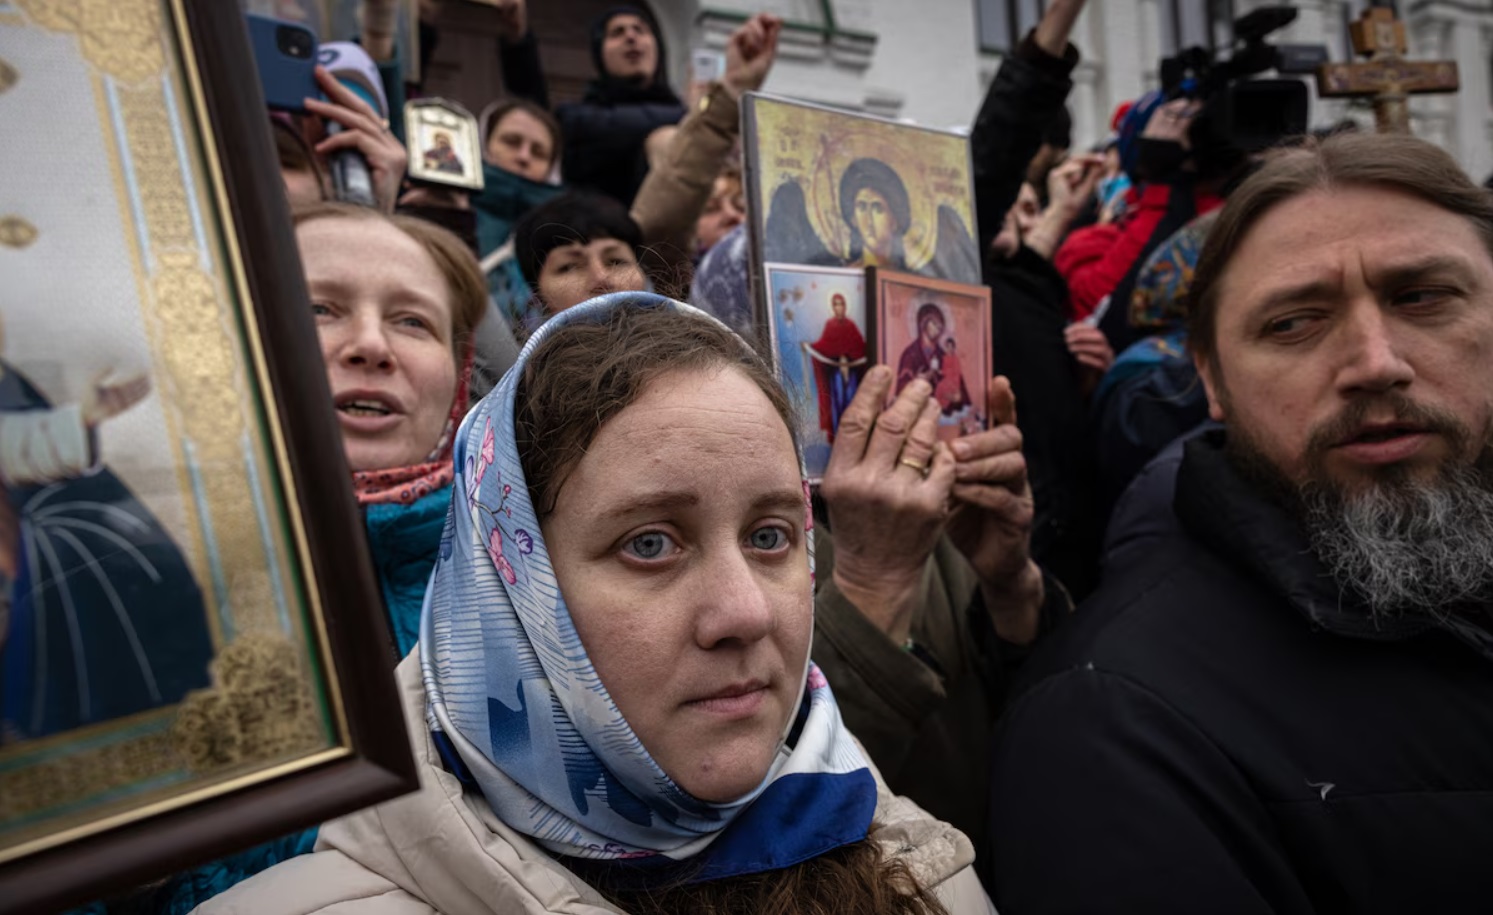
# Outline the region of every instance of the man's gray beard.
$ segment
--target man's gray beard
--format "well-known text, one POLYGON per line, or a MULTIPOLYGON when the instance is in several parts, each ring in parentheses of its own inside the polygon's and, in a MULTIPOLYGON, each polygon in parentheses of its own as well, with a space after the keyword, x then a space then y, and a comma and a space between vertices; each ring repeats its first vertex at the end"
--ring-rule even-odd
POLYGON ((1425 614, 1442 618, 1459 606, 1484 601, 1493 591, 1493 492, 1488 487, 1487 475, 1472 467, 1447 467, 1434 479, 1425 483, 1406 479, 1379 484, 1349 495, 1336 486, 1310 485, 1301 490, 1302 522, 1312 549, 1342 587, 1351 588, 1373 615, 1425 614))
MULTIPOLYGON (((1428 481, 1413 480, 1402 466, 1386 468, 1373 483, 1352 490, 1328 478, 1318 461, 1313 479, 1299 485, 1291 482, 1253 446, 1248 437, 1231 428, 1228 434, 1229 453, 1236 467, 1286 507, 1299 521, 1312 551, 1346 594, 1352 594, 1375 618, 1418 615, 1440 618, 1493 597, 1493 448, 1486 443, 1474 464, 1445 465, 1428 481)), ((1461 450, 1453 435, 1453 454, 1461 450)))

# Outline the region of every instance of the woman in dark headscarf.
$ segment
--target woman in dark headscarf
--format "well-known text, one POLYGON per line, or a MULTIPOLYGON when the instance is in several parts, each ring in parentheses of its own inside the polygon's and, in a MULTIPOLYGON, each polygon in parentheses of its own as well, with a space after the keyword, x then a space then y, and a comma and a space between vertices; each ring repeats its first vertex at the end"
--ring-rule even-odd
POLYGON ((591 49, 598 76, 589 86, 582 102, 558 106, 556 112, 566 141, 562 168, 567 184, 601 191, 629 207, 649 169, 644 144, 651 133, 661 127, 677 124, 686 113, 683 105, 668 84, 664 65, 665 51, 656 21, 645 8, 619 5, 606 13, 593 25, 591 49))

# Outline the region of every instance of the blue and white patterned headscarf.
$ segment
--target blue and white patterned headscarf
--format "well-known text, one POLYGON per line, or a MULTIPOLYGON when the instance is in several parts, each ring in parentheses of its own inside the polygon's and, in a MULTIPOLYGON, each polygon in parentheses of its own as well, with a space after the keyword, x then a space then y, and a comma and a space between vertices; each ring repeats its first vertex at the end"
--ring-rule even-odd
POLYGON ((761 785, 733 803, 711 803, 694 798, 673 782, 649 755, 602 685, 573 624, 548 556, 516 449, 514 423, 518 389, 527 361, 552 333, 569 323, 606 321, 615 308, 668 308, 714 321, 694 308, 651 294, 617 293, 563 311, 535 333, 501 383, 468 414, 456 438, 453 504, 424 606, 420 648, 430 727, 455 754, 502 821, 556 853, 597 860, 652 859, 653 864, 694 858, 691 879, 704 880, 785 867, 866 837, 875 805, 875 780, 846 729, 824 676, 807 658, 801 705, 761 785))

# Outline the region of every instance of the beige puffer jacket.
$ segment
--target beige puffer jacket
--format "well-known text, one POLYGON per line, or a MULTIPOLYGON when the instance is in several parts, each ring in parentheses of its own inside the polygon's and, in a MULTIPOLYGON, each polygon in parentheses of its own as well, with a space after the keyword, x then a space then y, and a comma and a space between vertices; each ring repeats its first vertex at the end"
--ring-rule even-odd
MULTIPOLYGON (((529 839, 500 822, 479 793, 464 793, 461 783, 443 768, 424 724, 424 697, 417 651, 405 659, 396 670, 421 776, 419 792, 326 824, 320 830, 315 853, 286 861, 195 909, 203 915, 432 915, 513 915, 517 913, 560 913, 590 915, 619 911, 529 839)), ((934 886, 951 915, 987 915, 994 912, 972 869, 973 847, 959 831, 931 817, 909 801, 889 794, 877 773, 879 838, 890 854, 905 859, 924 886, 934 886)))

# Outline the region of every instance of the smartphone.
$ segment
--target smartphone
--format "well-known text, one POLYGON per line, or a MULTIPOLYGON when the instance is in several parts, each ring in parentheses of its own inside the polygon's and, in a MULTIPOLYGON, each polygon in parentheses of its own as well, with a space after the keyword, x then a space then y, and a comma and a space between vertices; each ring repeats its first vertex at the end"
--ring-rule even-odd
POLYGON ((321 94, 314 77, 318 46, 317 35, 304 25, 246 13, 250 40, 263 93, 269 108, 297 113, 306 113, 304 101, 307 97, 320 98, 321 94))

